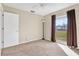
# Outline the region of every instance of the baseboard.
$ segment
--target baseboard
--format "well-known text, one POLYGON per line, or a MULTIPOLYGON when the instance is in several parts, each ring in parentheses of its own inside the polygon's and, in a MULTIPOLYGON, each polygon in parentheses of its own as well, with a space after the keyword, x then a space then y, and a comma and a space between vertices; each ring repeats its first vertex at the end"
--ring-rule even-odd
MULTIPOLYGON (((23 42, 22 42, 15 45, 9 47, 12 47, 23 44, 28 43, 35 41, 39 41, 37 40, 31 40, 23 42)), ((1 49, 6 48, 10 48, 8 47, 4 47, 1 49)), ((43 39, 38 39, 41 40, 43 39)))
MULTIPOLYGON (((19 43, 17 45, 13 45, 15 46, 23 44, 32 42, 37 41, 39 41, 37 39, 35 40, 31 40, 19 43)), ((50 41, 51 42, 50 40, 45 39, 46 41, 50 41)), ((41 39, 43 38, 39 39, 39 40, 43 40, 41 39)), ((9 47, 5 47, 5 48, 9 48, 9 47)), ((9 46, 12 47, 14 46, 9 46)))
MULTIPOLYGON (((37 40, 31 40, 27 41, 19 43, 20 44, 29 43, 35 41, 39 41, 37 40)), ((43 39, 38 39, 41 40, 43 39)))
POLYGON ((50 41, 52 41, 45 38, 44 39, 45 40, 50 41))

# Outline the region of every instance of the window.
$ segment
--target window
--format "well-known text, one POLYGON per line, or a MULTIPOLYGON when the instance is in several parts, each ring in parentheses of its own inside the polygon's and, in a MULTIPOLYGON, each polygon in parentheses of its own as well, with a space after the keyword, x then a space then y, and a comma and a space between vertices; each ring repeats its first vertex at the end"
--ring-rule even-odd
POLYGON ((57 42, 67 44, 65 43, 67 40, 67 16, 65 15, 63 16, 57 17, 56 20, 56 27, 55 31, 57 32, 55 32, 56 36, 55 34, 57 42))

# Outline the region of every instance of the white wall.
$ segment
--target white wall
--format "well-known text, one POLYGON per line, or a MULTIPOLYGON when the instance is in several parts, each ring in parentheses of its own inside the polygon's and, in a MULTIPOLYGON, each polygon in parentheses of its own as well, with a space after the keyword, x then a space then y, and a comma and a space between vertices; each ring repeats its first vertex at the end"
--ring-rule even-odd
POLYGON ((79 44, 79 4, 75 4, 77 5, 71 6, 70 7, 57 11, 52 13, 48 15, 44 16, 46 20, 45 33, 45 37, 47 40, 51 40, 51 16, 55 14, 57 16, 61 16, 66 15, 66 13, 68 10, 75 9, 76 15, 76 19, 77 31, 77 36, 78 46, 79 44))
POLYGON ((3 5, 3 7, 4 11, 14 13, 19 14, 19 18, 20 16, 19 21, 19 39, 20 37, 19 41, 20 45, 22 43, 33 41, 36 40, 40 40, 42 37, 42 23, 41 22, 42 16, 36 15, 34 15, 26 11, 24 11, 10 7, 3 5))
POLYGON ((46 16, 45 19, 46 19, 45 26, 45 33, 44 36, 45 34, 45 39, 51 41, 51 17, 50 16, 46 16))
MULTIPOLYGON (((28 13, 22 13, 21 16, 23 16, 25 19, 21 20, 20 23, 20 40, 21 38, 20 42, 26 42, 31 41, 38 40, 42 38, 42 28, 41 17, 36 15, 26 14, 28 13)), ((22 19, 22 17, 20 18, 22 19)))

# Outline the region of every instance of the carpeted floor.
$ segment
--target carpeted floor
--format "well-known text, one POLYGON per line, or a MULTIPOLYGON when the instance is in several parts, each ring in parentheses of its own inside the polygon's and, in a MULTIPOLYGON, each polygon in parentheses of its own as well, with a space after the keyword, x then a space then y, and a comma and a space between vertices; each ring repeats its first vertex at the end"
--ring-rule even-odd
POLYGON ((73 51, 79 55, 79 49, 71 48, 73 51))
POLYGON ((56 44, 58 43, 49 42, 51 41, 41 40, 37 40, 39 41, 29 42, 31 43, 26 43, 15 46, 7 48, 4 48, 2 51, 2 56, 67 56, 65 52, 56 44))

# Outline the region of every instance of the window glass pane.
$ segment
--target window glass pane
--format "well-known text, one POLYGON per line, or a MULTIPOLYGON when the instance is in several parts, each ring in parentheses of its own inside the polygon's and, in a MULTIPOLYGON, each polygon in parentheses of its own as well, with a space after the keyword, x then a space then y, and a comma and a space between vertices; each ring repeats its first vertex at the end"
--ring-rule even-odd
POLYGON ((55 34, 56 37, 57 42, 58 42, 66 44, 67 38, 67 16, 60 16, 62 17, 57 17, 56 20, 56 33, 55 31, 56 35, 55 34))

